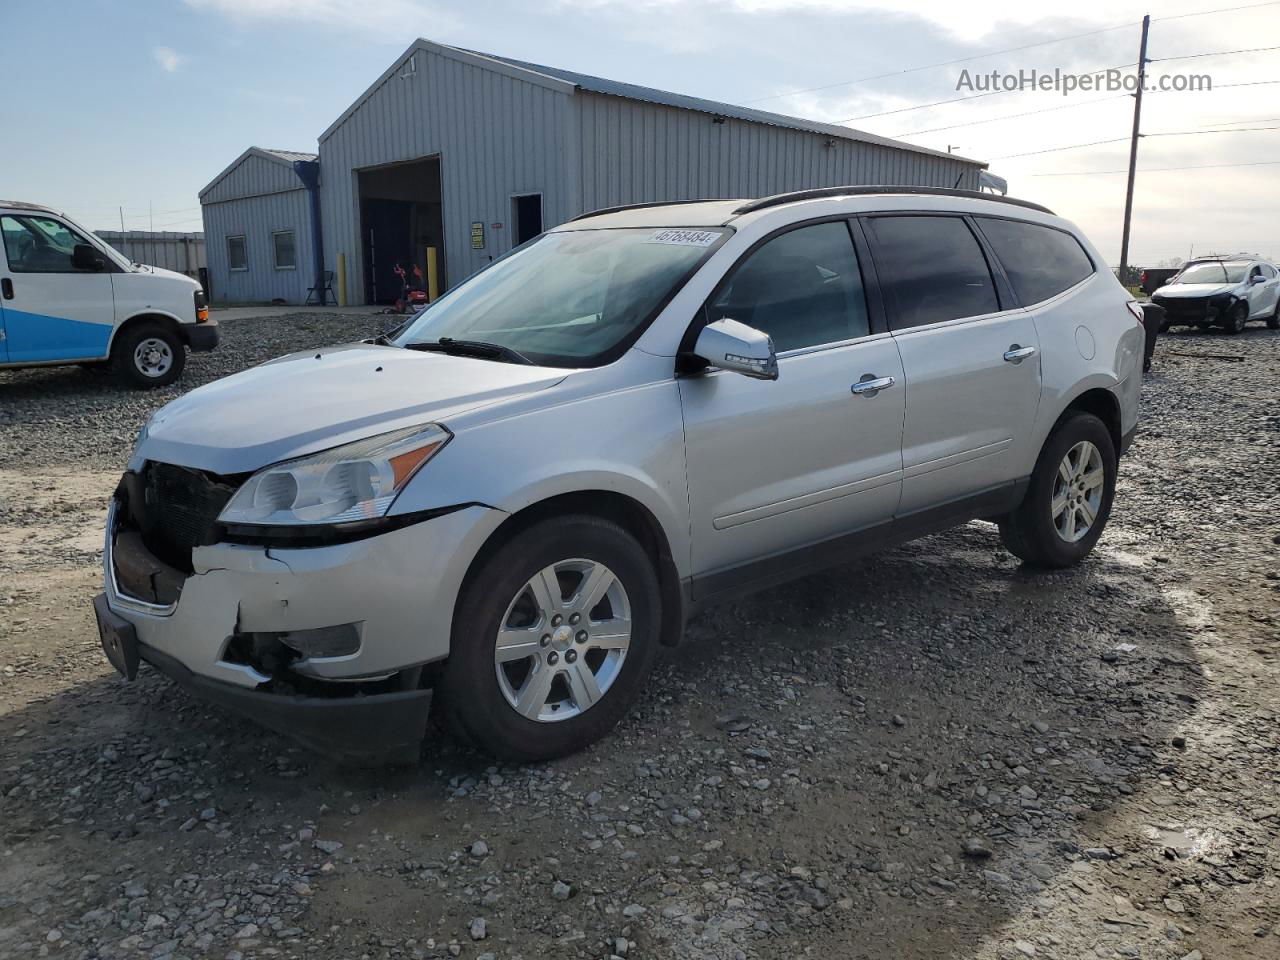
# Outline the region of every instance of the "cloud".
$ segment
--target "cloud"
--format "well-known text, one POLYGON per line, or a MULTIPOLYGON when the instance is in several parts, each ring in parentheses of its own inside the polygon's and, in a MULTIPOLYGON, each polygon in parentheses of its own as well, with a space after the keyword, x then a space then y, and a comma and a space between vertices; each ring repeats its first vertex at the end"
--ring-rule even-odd
POLYGON ((416 36, 423 32, 420 25, 429 24, 432 36, 438 36, 453 29, 458 22, 455 18, 442 12, 436 3, 425 0, 367 0, 359 4, 346 0, 184 0, 193 9, 215 13, 242 23, 284 22, 310 24, 339 29, 384 34, 389 32, 398 39, 404 35, 416 36))
POLYGON ((153 56, 162 69, 171 73, 176 72, 179 67, 185 58, 173 49, 163 46, 153 49, 153 56))

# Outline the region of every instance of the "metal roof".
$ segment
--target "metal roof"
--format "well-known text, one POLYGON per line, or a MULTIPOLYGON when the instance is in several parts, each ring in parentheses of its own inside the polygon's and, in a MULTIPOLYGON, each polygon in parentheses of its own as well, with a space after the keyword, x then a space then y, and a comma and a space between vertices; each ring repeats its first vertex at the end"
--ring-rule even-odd
POLYGON ((709 114, 785 128, 946 158, 968 164, 985 167, 984 162, 947 153, 872 134, 849 127, 769 112, 742 106, 699 98, 640 85, 622 82, 464 48, 448 48, 569 83, 582 90, 701 112, 709 114))
POLYGON ((16 201, 0 200, 0 207, 11 209, 20 209, 50 213, 61 214, 61 211, 44 205, 20 201, 16 201))
POLYGON ((608 79, 563 69, 442 44, 420 37, 319 136, 322 143, 341 126, 380 87, 399 72, 419 49, 567 92, 579 90, 700 112, 716 117, 730 118, 952 160, 985 169, 986 162, 923 147, 839 125, 799 118, 608 79))
MULTIPOLYGON (((300 152, 268 149, 254 146, 250 146, 199 191, 198 195, 201 199, 223 180, 247 159, 252 156, 257 156, 275 162, 284 164, 292 168, 294 163, 298 161, 314 161, 318 159, 317 154, 300 152)), ((304 184, 299 180, 298 189, 304 188, 304 184)))
POLYGON ((315 153, 280 150, 268 148, 261 148, 264 153, 273 155, 291 164, 295 162, 304 161, 314 161, 318 159, 318 155, 315 153))

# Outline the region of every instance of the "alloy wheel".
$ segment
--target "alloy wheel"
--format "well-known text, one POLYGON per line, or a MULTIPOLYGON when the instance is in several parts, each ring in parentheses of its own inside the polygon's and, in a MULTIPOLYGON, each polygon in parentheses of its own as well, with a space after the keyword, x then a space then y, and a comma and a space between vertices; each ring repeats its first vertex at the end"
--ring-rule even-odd
POLYGON ((557 722, 580 715, 600 701, 619 676, 631 642, 631 609, 627 593, 620 579, 604 563, 575 557, 553 563, 531 577, 508 605, 495 640, 494 664, 499 687, 508 704, 525 718, 540 722, 557 722))
POLYGON ((1101 452, 1092 442, 1085 440, 1073 445, 1060 462, 1054 483, 1050 506, 1052 522, 1059 537, 1067 543, 1076 543, 1089 533, 1096 521, 1100 510, 1105 486, 1105 472, 1101 452))

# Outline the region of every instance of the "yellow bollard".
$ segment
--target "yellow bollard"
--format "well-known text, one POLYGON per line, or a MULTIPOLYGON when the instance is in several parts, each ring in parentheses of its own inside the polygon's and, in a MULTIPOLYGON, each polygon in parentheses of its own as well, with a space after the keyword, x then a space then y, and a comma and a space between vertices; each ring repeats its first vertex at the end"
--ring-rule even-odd
POLYGON ((337 264, 337 288, 338 306, 347 306, 346 267, 345 253, 339 253, 337 264))
POLYGON ((429 302, 434 302, 439 296, 439 278, 437 252, 436 247, 427 247, 426 251, 428 298, 429 302))

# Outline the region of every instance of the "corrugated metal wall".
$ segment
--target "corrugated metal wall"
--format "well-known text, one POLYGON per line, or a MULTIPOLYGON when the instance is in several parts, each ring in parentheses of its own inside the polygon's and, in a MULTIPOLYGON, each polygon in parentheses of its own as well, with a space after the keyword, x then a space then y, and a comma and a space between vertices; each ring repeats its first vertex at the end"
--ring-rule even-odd
POLYGON ((719 124, 708 114, 581 91, 574 98, 580 103, 581 209, 588 210, 628 203, 683 199, 757 197, 800 189, 830 186, 887 184, 977 188, 977 167, 956 160, 727 118, 719 124))
POLYGON ((320 144, 325 269, 336 270, 338 253, 346 254, 348 302, 363 303, 364 285, 357 169, 440 155, 445 242, 444 267, 447 283, 452 286, 511 248, 513 195, 542 193, 544 225, 551 226, 574 215, 566 185, 571 97, 557 90, 419 49, 414 53, 416 68, 405 77, 394 72, 339 126, 320 144), (470 223, 484 223, 486 245, 484 250, 472 250, 470 223))
POLYGON ((205 238, 203 233, 197 232, 149 231, 96 231, 96 235, 132 261, 179 272, 198 279, 199 269, 206 266, 205 238))
POLYGON ((291 165, 258 155, 250 155, 213 186, 202 193, 200 198, 203 203, 219 202, 242 197, 290 191, 299 188, 300 182, 291 165))
POLYGON ((212 299, 216 302, 265 302, 277 299, 290 303, 302 303, 313 281, 312 238, 309 196, 290 169, 275 164, 294 178, 299 188, 284 192, 202 204, 212 299), (296 268, 291 270, 276 269, 274 265, 272 232, 291 229, 295 234, 296 268), (248 267, 246 271, 230 271, 228 265, 227 236, 245 235, 248 267))

